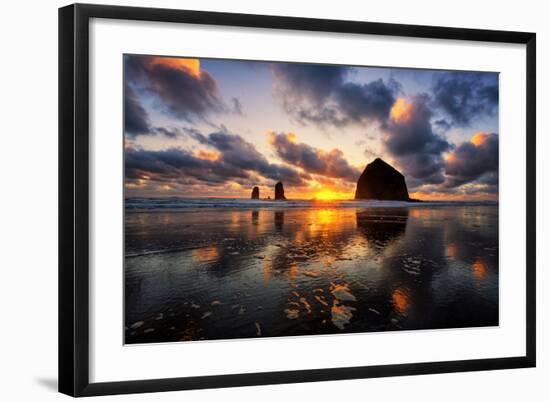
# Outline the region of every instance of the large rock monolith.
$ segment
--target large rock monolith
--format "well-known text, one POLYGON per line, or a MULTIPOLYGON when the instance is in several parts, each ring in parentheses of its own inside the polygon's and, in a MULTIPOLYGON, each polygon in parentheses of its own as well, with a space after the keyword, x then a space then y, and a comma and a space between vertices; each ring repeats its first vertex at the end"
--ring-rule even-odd
POLYGON ((259 200, 259 187, 255 186, 252 191, 251 198, 251 199, 255 200, 259 200))
POLYGON ((377 158, 367 166, 359 178, 356 189, 355 199, 397 200, 402 201, 410 201, 410 200, 404 176, 398 171, 390 165, 381 159, 377 158))
POLYGON ((284 194, 284 190, 282 182, 277 182, 275 186, 275 200, 286 200, 286 198, 284 194))

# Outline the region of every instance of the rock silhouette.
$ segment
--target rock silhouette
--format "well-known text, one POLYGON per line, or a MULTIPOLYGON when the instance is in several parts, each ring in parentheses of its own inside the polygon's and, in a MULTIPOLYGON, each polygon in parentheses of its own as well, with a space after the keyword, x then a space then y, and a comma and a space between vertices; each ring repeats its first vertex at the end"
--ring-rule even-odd
POLYGON ((404 201, 410 201, 410 200, 404 176, 398 171, 380 158, 376 158, 374 161, 367 165, 365 169, 359 178, 356 189, 355 199, 397 200, 404 201))
POLYGON ((282 182, 277 182, 275 186, 275 200, 286 200, 284 193, 284 190, 282 182))
POLYGON ((260 195, 259 194, 259 187, 255 186, 252 190, 251 199, 256 200, 258 200, 260 195))

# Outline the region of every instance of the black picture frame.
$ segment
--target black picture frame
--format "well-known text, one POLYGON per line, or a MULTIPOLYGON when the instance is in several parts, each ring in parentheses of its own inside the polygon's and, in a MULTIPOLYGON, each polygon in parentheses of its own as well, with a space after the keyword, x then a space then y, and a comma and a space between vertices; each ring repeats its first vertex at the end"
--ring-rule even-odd
POLYGON ((535 237, 536 233, 535 176, 536 84, 536 34, 532 33, 334 20, 163 9, 79 4, 59 8, 59 391, 72 396, 86 396, 242 386, 397 376, 534 367, 536 363, 536 288, 535 237), (394 36, 523 44, 526 48, 526 171, 527 175, 526 212, 526 355, 518 357, 465 360, 387 365, 224 375, 92 383, 89 379, 89 181, 89 115, 89 70, 89 23, 91 18, 150 21, 244 27, 394 36))

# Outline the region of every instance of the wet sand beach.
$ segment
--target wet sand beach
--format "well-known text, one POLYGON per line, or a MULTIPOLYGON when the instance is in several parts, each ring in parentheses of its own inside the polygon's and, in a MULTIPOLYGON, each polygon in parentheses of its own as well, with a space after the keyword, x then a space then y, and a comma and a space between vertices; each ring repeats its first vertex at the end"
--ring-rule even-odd
POLYGON ((229 208, 125 210, 125 344, 342 333, 491 326, 498 325, 498 205, 448 205, 444 206, 372 207, 315 207, 229 208))

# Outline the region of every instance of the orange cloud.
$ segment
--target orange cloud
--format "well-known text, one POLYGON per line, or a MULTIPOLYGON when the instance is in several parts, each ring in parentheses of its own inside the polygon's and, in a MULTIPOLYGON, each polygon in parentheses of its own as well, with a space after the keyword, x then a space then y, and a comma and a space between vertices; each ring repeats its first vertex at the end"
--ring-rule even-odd
POLYGON ((220 154, 217 152, 212 152, 205 150, 200 150, 195 154, 197 158, 204 160, 215 161, 219 159, 220 154))
POLYGON ((151 65, 161 65, 177 69, 185 69, 189 73, 198 79, 201 76, 200 63, 199 59, 186 58, 166 57, 151 57, 151 65))
POLYGON ((475 145, 476 147, 479 146, 483 145, 487 140, 489 138, 489 134, 488 134, 484 132, 477 132, 479 133, 475 133, 471 139, 471 143, 475 145))
MULTIPOLYGON (((268 138, 267 140, 268 144, 274 146, 276 145, 279 138, 278 134, 270 130, 267 134, 268 138)), ((289 132, 285 134, 281 134, 279 135, 284 135, 285 140, 290 143, 294 144, 298 143, 297 135, 295 133, 289 132)))
POLYGON ((444 155, 445 162, 446 161, 450 163, 454 163, 452 162, 456 161, 456 156, 452 153, 448 153, 444 155))
POLYGON ((390 115, 393 120, 398 123, 403 123, 409 121, 411 117, 412 113, 413 105, 411 102, 407 102, 404 98, 398 97, 390 111, 390 115))

